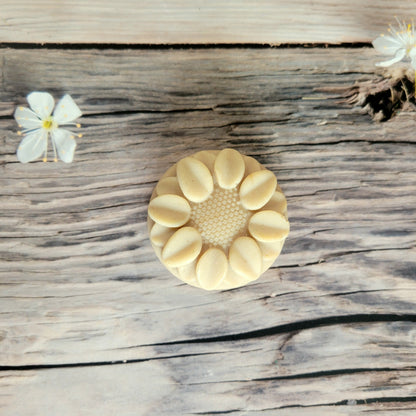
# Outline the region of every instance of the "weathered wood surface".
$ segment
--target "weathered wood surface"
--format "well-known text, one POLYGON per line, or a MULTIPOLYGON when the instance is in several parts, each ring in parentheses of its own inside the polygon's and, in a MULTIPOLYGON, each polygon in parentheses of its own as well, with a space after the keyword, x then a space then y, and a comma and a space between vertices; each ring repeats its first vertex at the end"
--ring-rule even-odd
POLYGON ((0 414, 5 415, 171 415, 223 414, 254 415, 413 415, 416 410, 416 237, 415 114, 403 112, 386 123, 373 123, 370 117, 339 103, 339 97, 321 91, 325 87, 340 87, 376 77, 374 63, 377 59, 371 49, 216 49, 184 50, 19 50, 1 49, 0 129, 1 138, 0 219, 0 414), (231 147, 255 157, 275 172, 287 197, 292 230, 277 264, 255 283, 237 290, 209 293, 187 286, 168 274, 152 252, 146 231, 146 208, 152 190, 160 175, 183 155, 207 148, 217 149, 231 147), (58 96, 68 91, 84 111, 83 132, 72 164, 38 162, 24 165, 16 161, 15 151, 19 142, 12 113, 31 90, 47 90, 58 96))
POLYGON ((278 1, 272 0, 214 0, 206 1, 184 0, 121 0, 116 3, 112 0, 45 0, 41 2, 30 0, 2 0, 0 10, 0 42, 51 43, 189 44, 242 43, 259 44, 370 42, 394 20, 393 16, 404 18, 416 16, 416 6, 413 0, 390 1, 384 0, 361 1, 315 0, 278 1))

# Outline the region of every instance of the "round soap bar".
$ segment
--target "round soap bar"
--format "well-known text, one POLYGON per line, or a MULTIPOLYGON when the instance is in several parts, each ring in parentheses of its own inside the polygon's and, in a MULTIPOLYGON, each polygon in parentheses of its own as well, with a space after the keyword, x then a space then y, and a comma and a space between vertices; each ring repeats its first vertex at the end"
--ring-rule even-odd
POLYGON ((165 173, 155 188, 150 200, 148 212, 148 224, 150 239, 156 254, 168 270, 174 275, 188 284, 208 290, 223 290, 242 286, 256 279, 273 264, 280 253, 289 231, 286 200, 273 173, 251 157, 245 156, 233 149, 225 149, 221 151, 208 150, 199 152, 180 160, 165 173))

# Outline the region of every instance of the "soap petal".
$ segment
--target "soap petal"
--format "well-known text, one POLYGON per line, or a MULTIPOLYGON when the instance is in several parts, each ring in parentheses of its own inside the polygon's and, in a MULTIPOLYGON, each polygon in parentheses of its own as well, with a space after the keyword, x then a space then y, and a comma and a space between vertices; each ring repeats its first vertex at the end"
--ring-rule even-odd
POLYGON ((172 177, 176 176, 176 164, 172 166, 163 174, 162 179, 168 177, 172 177))
POLYGON ((283 193, 278 191, 275 191, 268 203, 262 207, 262 210, 272 210, 280 213, 283 214, 287 211, 287 202, 285 197, 283 193))
POLYGON ((233 270, 230 266, 228 270, 227 274, 225 278, 220 284, 217 289, 225 290, 230 289, 237 288, 247 284, 248 280, 244 278, 235 272, 233 270))
POLYGON ((202 255, 197 264, 196 268, 196 272, 198 281, 202 288, 208 290, 212 290, 216 288, 222 281, 227 274, 228 266, 228 261, 223 251, 217 248, 210 248, 202 255))
POLYGON ((220 187, 224 189, 231 189, 236 187, 241 181, 245 172, 245 164, 242 155, 237 151, 233 149, 223 149, 218 155, 215 161, 214 168, 215 173, 217 181, 220 187))
POLYGON ((152 243, 156 246, 161 247, 163 247, 172 235, 175 233, 176 229, 167 227, 162 225, 158 223, 155 223, 152 228, 150 232, 150 239, 152 243))
POLYGON ((178 275, 180 279, 189 284, 191 284, 198 287, 199 286, 196 277, 196 261, 198 260, 195 260, 191 262, 178 268, 178 275))
POLYGON ((180 267, 192 262, 200 253, 202 246, 202 239, 200 234, 194 227, 182 227, 172 235, 166 244, 162 252, 162 261, 169 267, 180 267))
POLYGON ((207 151, 201 151, 193 155, 194 158, 200 161, 205 165, 207 166, 211 173, 214 173, 214 165, 216 158, 216 152, 205 150, 207 151))
POLYGON ((262 255, 259 246, 253 238, 244 236, 236 239, 231 246, 229 252, 229 259, 232 269, 241 276, 250 281, 257 279, 261 273, 262 263, 262 255))
POLYGON ((160 180, 157 185, 156 188, 157 195, 172 194, 181 196, 183 195, 176 177, 165 177, 160 180))
POLYGON ((162 195, 155 198, 150 201, 148 209, 149 216, 156 222, 167 227, 179 227, 185 224, 190 219, 191 209, 189 203, 183 198, 177 195, 165 194, 167 195, 162 195))
POLYGON ((289 223, 283 215, 275 211, 269 210, 263 210, 256 213, 250 218, 248 226, 250 234, 257 240, 263 242, 272 242, 284 239, 289 234, 289 223))
POLYGON ((249 210, 257 210, 264 206, 271 198, 276 188, 277 180, 274 174, 270 171, 265 169, 260 171, 254 172, 247 176, 242 183, 240 187, 240 199, 243 206, 249 210))
POLYGON ((256 172, 264 169, 260 163, 255 159, 253 157, 247 156, 243 156, 243 157, 245 164, 245 173, 244 175, 245 177, 254 172, 256 172))
POLYGON ((258 241, 258 244, 261 250, 264 262, 265 261, 274 261, 279 255, 282 249, 284 244, 284 240, 278 240, 280 241, 268 242, 262 242, 258 241))
POLYGON ((177 167, 177 176, 180 187, 183 193, 187 199, 193 202, 198 203, 205 201, 211 194, 213 190, 213 178, 207 166, 200 161, 192 157, 187 157, 178 162, 177 167))

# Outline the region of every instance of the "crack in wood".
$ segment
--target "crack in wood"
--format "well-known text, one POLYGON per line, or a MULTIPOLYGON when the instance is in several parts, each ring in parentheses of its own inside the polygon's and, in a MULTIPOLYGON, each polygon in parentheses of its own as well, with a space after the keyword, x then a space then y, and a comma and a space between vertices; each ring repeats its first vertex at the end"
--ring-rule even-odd
MULTIPOLYGON (((172 345, 189 344, 199 344, 219 342, 232 342, 256 338, 269 337, 285 333, 289 333, 287 337, 280 346, 278 350, 282 350, 287 343, 292 338, 304 330, 328 326, 332 326, 349 325, 359 323, 372 324, 376 324, 384 322, 416 322, 416 314, 358 314, 353 315, 326 317, 312 320, 280 325, 273 327, 237 334, 186 340, 181 340, 161 343, 142 345, 139 347, 145 347, 149 346, 156 347, 172 345)), ((131 364, 159 360, 165 360, 206 355, 220 354, 220 352, 206 352, 202 353, 183 354, 137 359, 71 363, 20 365, 16 366, 10 365, 6 365, 0 366, 0 371, 19 371, 42 370, 61 368, 106 366, 131 364)), ((326 377, 368 372, 411 371, 416 370, 416 367, 411 366, 407 366, 403 368, 392 368, 388 367, 380 368, 362 368, 342 369, 314 372, 284 376, 279 376, 256 378, 247 381, 263 381, 296 379, 326 377)))
POLYGON ((351 48, 355 49, 366 48, 372 48, 372 44, 368 42, 349 42, 329 43, 325 42, 321 43, 261 43, 191 43, 153 44, 139 43, 135 44, 113 43, 56 43, 50 42, 46 43, 14 42, 0 42, 0 48, 23 49, 41 49, 64 50, 110 50, 114 49, 119 50, 182 50, 209 49, 213 48, 220 49, 238 49, 242 48, 253 49, 291 49, 300 48, 304 49, 308 48, 329 49, 351 48))
POLYGON ((267 382, 291 380, 315 379, 322 378, 328 378, 349 375, 371 373, 384 373, 411 372, 416 370, 416 367, 394 368, 387 367, 383 368, 372 368, 350 368, 304 373, 294 374, 286 376, 275 376, 258 378, 242 379, 236 379, 220 381, 208 381, 189 383, 187 385, 197 386, 196 385, 216 384, 241 383, 241 384, 255 382, 267 382))
POLYGON ((343 406, 347 405, 349 406, 362 405, 366 405, 380 403, 410 402, 416 402, 416 396, 410 396, 402 397, 398 396, 392 397, 386 397, 382 396, 384 397, 380 397, 365 399, 351 399, 330 403, 322 403, 307 405, 290 405, 273 408, 263 410, 275 410, 289 408, 302 408, 330 406, 343 406))
MULTIPOLYGON (((294 408, 293 409, 324 407, 347 406, 358 406, 375 404, 400 403, 409 403, 416 402, 416 396, 407 396, 403 397, 399 396, 386 397, 382 397, 363 399, 348 399, 330 403, 319 403, 307 405, 295 404, 251 410, 252 409, 233 409, 218 411, 193 412, 189 415, 207 416, 212 415, 222 415, 235 413, 244 411, 244 415, 253 412, 262 412, 278 410, 294 408)), ((407 410, 416 409, 416 407, 406 408, 407 410)))
POLYGON ((391 288, 387 289, 382 289, 362 290, 350 291, 346 292, 330 293, 323 295, 321 295, 321 297, 330 296, 335 296, 333 297, 342 296, 346 296, 360 294, 373 293, 382 292, 401 291, 403 291, 401 290, 412 291, 416 289, 408 288, 402 288, 404 289, 398 288, 391 288))
POLYGON ((311 378, 315 378, 330 377, 362 373, 392 372, 403 371, 415 371, 416 367, 394 368, 385 367, 385 368, 370 368, 350 368, 321 371, 306 373, 295 374, 286 376, 275 376, 271 377, 255 378, 251 379, 251 381, 269 381, 305 379, 311 378))
POLYGON ((181 340, 151 344, 146 344, 142 346, 159 346, 185 344, 224 342, 231 342, 256 338, 268 337, 289 332, 298 332, 303 330, 326 326, 354 324, 357 323, 365 323, 396 322, 401 321, 412 322, 416 322, 416 314, 356 314, 354 315, 346 315, 334 316, 294 322, 246 332, 242 333, 231 334, 218 336, 185 340, 181 340))
POLYGON ((284 350, 286 346, 294 337, 300 333, 300 331, 294 331, 290 333, 284 338, 284 339, 282 343, 278 348, 279 354, 282 355, 282 353, 284 350))

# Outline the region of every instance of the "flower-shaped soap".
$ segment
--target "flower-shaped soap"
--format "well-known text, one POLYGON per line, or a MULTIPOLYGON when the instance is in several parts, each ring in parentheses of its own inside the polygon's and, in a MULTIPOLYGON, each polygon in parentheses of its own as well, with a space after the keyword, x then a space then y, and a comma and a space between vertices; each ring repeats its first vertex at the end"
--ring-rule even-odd
POLYGON ((148 224, 151 243, 158 257, 171 273, 186 283, 208 290, 216 290, 229 289, 242 286, 256 279, 271 266, 280 253, 289 230, 286 201, 274 174, 265 168, 253 158, 242 155, 234 149, 225 149, 221 151, 202 151, 182 159, 162 176, 153 193, 148 207, 148 224))

